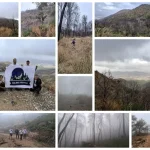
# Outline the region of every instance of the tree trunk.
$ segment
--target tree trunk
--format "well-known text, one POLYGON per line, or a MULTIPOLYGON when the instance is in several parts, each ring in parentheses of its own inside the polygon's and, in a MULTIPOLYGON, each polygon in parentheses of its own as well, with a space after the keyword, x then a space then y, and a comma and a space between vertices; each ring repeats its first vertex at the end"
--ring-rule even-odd
POLYGON ((67 2, 64 3, 66 4, 64 4, 62 12, 61 11, 60 22, 58 28, 58 42, 60 39, 61 31, 63 18, 66 6, 67 6, 67 2))
POLYGON ((75 145, 76 133, 77 132, 78 124, 78 113, 76 116, 76 122, 74 134, 73 139, 73 143, 72 141, 73 148, 75 145))
POLYGON ((123 135, 126 136, 125 127, 125 114, 123 112, 122 116, 123 114, 122 118, 123 116, 123 135))
POLYGON ((66 129, 69 123, 73 117, 74 116, 74 112, 68 120, 64 127, 61 131, 58 136, 58 141, 60 141, 61 137, 66 129))

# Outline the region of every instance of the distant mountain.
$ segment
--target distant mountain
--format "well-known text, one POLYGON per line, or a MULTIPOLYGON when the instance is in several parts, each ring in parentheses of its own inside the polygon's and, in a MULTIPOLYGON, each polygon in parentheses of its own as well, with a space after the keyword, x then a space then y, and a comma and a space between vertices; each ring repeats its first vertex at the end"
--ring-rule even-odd
POLYGON ((118 71, 116 72, 112 72, 112 75, 116 78, 122 78, 128 80, 150 80, 150 73, 135 71, 130 71, 122 72, 118 71))
POLYGON ((122 36, 132 37, 141 36, 150 36, 150 5, 146 4, 143 4, 131 10, 127 9, 122 10, 114 14, 104 18, 95 21, 95 28, 96 28, 95 32, 96 36, 117 36, 121 37, 122 36))
POLYGON ((10 63, 11 62, 0 62, 0 72, 4 72, 6 68, 10 63))

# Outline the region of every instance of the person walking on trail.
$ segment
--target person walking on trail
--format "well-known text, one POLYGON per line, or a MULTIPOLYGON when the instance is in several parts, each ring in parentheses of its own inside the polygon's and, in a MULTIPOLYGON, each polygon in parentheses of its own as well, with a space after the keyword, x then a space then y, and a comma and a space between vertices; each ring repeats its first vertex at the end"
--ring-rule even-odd
POLYGON ((16 139, 19 139, 19 130, 17 129, 15 129, 16 139))
POLYGON ((27 131, 24 127, 23 132, 23 138, 26 139, 27 133, 27 131))
POLYGON ((9 139, 12 139, 13 133, 13 129, 9 129, 9 139))
POLYGON ((77 40, 73 39, 71 45, 72 43, 73 48, 75 48, 76 41, 77 40))
POLYGON ((19 129, 21 130, 19 130, 20 140, 22 140, 23 134, 23 130, 19 129))

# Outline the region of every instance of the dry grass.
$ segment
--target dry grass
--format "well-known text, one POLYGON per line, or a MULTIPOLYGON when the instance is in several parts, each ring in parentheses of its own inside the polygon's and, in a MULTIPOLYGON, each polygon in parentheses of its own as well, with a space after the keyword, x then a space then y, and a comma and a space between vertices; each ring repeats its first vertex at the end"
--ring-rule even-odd
POLYGON ((31 30, 26 31, 25 33, 24 31, 22 36, 27 37, 54 37, 55 35, 55 25, 54 24, 50 24, 49 26, 44 25, 38 26, 33 26, 31 29, 31 30))
POLYGON ((13 30, 9 28, 5 27, 0 27, 0 37, 8 37, 12 36, 13 32, 13 30))
POLYGON ((82 73, 84 74, 88 74, 92 73, 92 38, 90 37, 87 37, 83 38, 76 38, 76 45, 74 48, 71 43, 72 42, 72 38, 64 38, 59 41, 58 61, 58 71, 59 73, 78 74, 82 73))

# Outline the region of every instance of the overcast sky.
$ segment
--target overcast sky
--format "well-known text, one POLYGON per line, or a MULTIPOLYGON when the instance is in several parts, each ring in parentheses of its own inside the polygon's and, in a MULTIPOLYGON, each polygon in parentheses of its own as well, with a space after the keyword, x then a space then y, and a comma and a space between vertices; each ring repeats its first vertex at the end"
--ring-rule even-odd
POLYGON ((143 3, 139 2, 119 2, 121 3, 115 2, 104 2, 102 3, 95 3, 95 17, 96 19, 100 19, 106 17, 119 11, 125 9, 133 9, 137 7, 142 4, 150 4, 150 3, 146 2, 143 3))
POLYGON ((50 65, 54 65, 55 63, 55 40, 51 40, 37 39, 38 40, 32 39, 29 40, 25 39, 21 39, 15 40, 9 39, 5 40, 0 40, 0 61, 7 61, 12 62, 13 58, 17 58, 19 64, 25 63, 27 61, 25 60, 30 60, 31 64, 39 64, 50 65))
POLYGON ((91 21, 92 19, 92 3, 85 2, 87 3, 83 2, 78 2, 80 3, 77 3, 80 9, 80 17, 81 19, 83 15, 87 15, 88 19, 88 21, 91 21))
POLYGON ((87 95, 91 96, 92 94, 92 78, 90 77, 83 77, 79 76, 81 77, 67 76, 68 77, 63 76, 61 77, 59 77, 58 80, 58 89, 60 94, 80 94, 87 95))
POLYGON ((31 2, 22 2, 21 5, 21 11, 24 11, 34 9, 36 8, 36 5, 31 2))
POLYGON ((95 43, 95 57, 96 63, 95 61, 96 68, 94 68, 100 72, 109 71, 107 70, 114 71, 138 71, 145 72, 149 73, 150 71, 150 40, 135 40, 129 39, 131 40, 96 40, 95 43))
POLYGON ((0 18, 18 19, 18 3, 14 2, 0 2, 0 18))
POLYGON ((132 113, 133 116, 134 114, 137 118, 138 119, 142 119, 146 121, 148 125, 149 124, 150 126, 150 113, 132 113))

